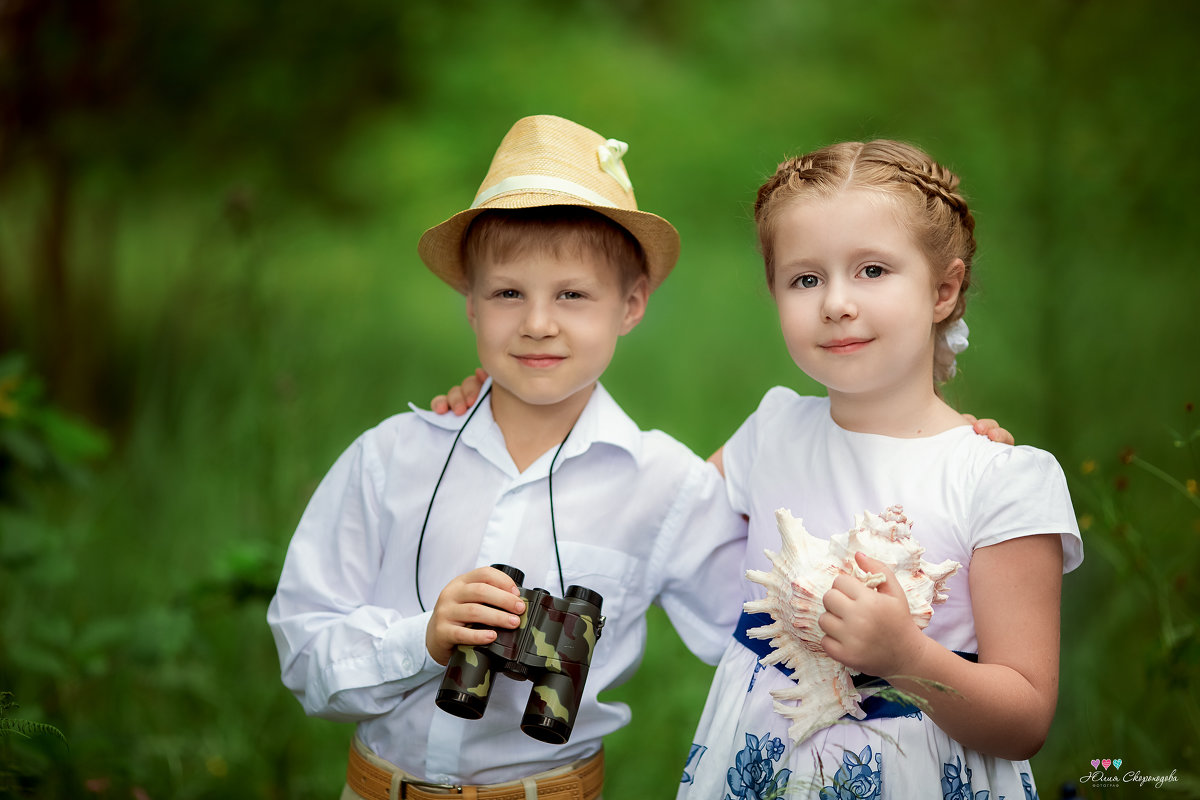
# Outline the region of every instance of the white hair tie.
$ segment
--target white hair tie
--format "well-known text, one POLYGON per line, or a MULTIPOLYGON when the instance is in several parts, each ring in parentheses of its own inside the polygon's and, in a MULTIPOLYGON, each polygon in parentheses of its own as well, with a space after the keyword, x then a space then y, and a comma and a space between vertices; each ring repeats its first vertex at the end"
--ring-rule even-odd
MULTIPOLYGON (((943 340, 950 351, 956 355, 961 353, 967 349, 969 329, 963 318, 959 318, 945 329, 942 333, 943 340)), ((953 377, 956 373, 956 359, 952 359, 948 372, 948 377, 953 377)))

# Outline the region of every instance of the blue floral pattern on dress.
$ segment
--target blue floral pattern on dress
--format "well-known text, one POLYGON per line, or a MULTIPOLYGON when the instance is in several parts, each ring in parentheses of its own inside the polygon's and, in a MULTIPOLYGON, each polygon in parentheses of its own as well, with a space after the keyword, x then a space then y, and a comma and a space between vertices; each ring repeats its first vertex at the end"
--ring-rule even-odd
POLYGON ((1022 772, 1021 775, 1021 779, 1025 797, 1025 800, 1040 800, 1032 783, 1032 778, 1030 774, 1022 772))
MULTIPOLYGON (((962 767, 960 756, 956 756, 954 763, 945 762, 943 766, 943 775, 941 779, 941 785, 943 792, 943 800, 990 800, 990 790, 972 791, 971 783, 972 769, 962 767)), ((1002 796, 999 800, 1005 800, 1002 796)))
POLYGON ((688 758, 680 782, 685 784, 694 782, 694 778, 689 769, 693 769, 698 765, 700 760, 708 748, 697 743, 693 743, 690 748, 688 758))
POLYGON ((775 774, 773 762, 781 760, 786 749, 780 737, 772 737, 768 731, 761 738, 746 732, 746 747, 737 753, 734 766, 727 770, 727 783, 733 796, 726 795, 726 800, 737 798, 741 800, 768 800, 782 796, 792 772, 786 768, 775 774))
POLYGON ((758 673, 767 669, 760 663, 756 661, 754 671, 753 671, 749 685, 747 689, 747 694, 751 693, 757 680, 758 673))
POLYGON ((843 753, 842 764, 834 775, 832 785, 822 788, 819 800, 877 800, 881 797, 882 785, 881 765, 882 753, 873 754, 869 745, 857 754, 848 750, 843 753))

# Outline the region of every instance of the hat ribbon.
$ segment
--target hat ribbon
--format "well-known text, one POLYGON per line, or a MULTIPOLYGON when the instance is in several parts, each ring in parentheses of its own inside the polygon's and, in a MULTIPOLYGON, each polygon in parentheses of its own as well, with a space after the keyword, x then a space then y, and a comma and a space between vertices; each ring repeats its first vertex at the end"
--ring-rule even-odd
POLYGON ((518 191, 552 191, 570 195, 595 205, 606 207, 617 207, 612 201, 600 194, 571 181, 551 176, 534 174, 511 176, 480 192, 470 207, 477 208, 494 198, 500 195, 518 191))

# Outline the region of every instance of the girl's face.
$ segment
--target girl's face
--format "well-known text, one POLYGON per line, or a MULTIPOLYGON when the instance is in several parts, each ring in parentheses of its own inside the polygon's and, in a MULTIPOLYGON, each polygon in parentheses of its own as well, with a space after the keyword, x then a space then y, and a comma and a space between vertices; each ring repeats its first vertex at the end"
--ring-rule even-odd
POLYGON ((939 284, 922 252, 901 220, 895 201, 881 193, 851 188, 832 197, 794 201, 780 212, 775 235, 776 266, 772 291, 777 304, 783 336, 790 355, 802 371, 828 388, 831 399, 843 394, 885 400, 900 390, 933 390, 934 325, 952 312, 958 293, 958 281, 951 278, 939 284))

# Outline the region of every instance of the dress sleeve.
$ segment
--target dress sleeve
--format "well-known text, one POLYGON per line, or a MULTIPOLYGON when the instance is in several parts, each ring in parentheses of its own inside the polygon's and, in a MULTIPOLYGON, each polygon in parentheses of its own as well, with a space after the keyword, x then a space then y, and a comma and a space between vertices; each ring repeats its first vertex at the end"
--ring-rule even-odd
POLYGON ((352 445, 337 461, 320 484, 303 515, 289 547, 278 587, 266 614, 280 657, 283 683, 297 696, 307 714, 343 721, 353 721, 384 713, 396 705, 404 692, 428 680, 441 669, 426 651, 424 634, 430 613, 404 616, 398 609, 370 604, 384 545, 379 525, 383 474, 378 445, 369 432, 352 445))
POLYGON ((970 524, 972 549, 995 544, 1026 535, 1058 533, 1062 538, 1065 573, 1079 567, 1083 557, 1082 542, 1063 470, 1051 454, 1032 446, 1001 447, 984 468, 971 505, 970 524))
POLYGON ((714 666, 728 644, 741 611, 742 597, 741 582, 747 531, 745 519, 730 508, 720 474, 713 465, 693 456, 694 462, 688 470, 665 519, 651 559, 650 569, 663 576, 660 593, 656 601, 664 609, 682 640, 697 657, 714 666))
POLYGON ((749 515, 751 503, 750 483, 752 466, 755 462, 759 446, 760 431, 768 429, 770 425, 763 421, 770 418, 790 396, 795 398, 795 393, 782 387, 774 387, 766 393, 756 409, 741 425, 724 445, 722 453, 726 489, 729 501, 734 509, 740 514, 749 515))

